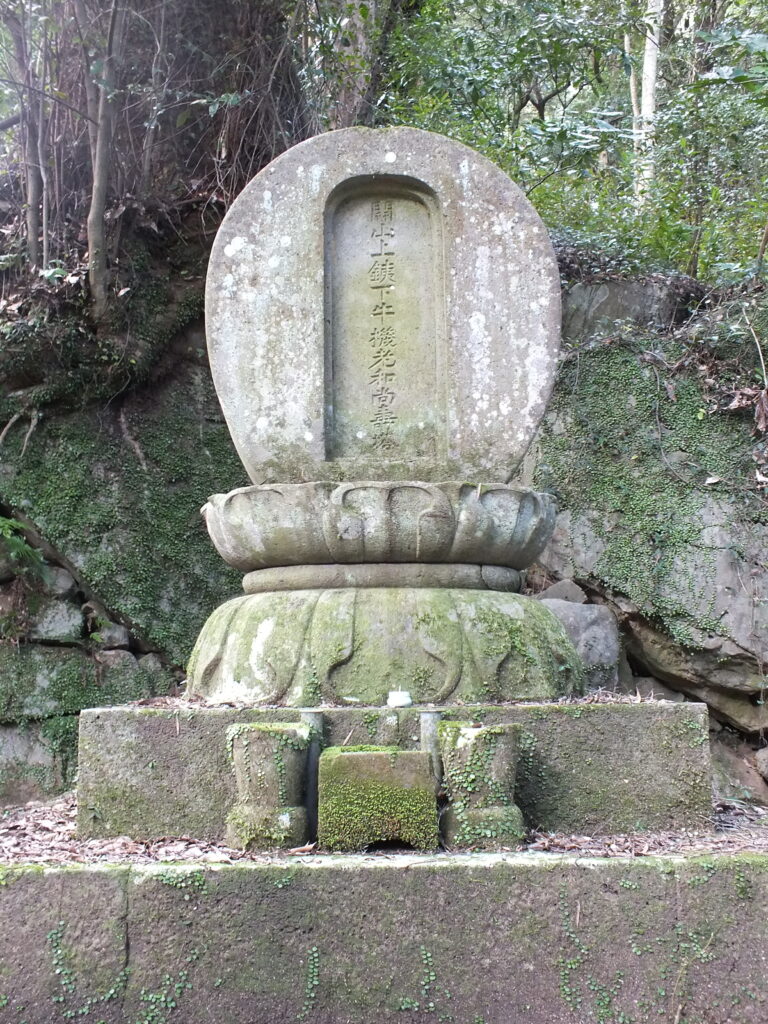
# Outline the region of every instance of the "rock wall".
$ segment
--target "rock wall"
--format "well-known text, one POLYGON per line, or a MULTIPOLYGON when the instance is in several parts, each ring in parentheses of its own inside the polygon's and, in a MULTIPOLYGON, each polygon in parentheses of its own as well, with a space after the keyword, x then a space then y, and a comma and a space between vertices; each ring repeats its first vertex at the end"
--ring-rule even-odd
POLYGON ((41 796, 71 784, 76 758, 77 713, 84 707, 114 704, 169 691, 176 684, 201 624, 215 605, 240 591, 240 576, 223 563, 210 544, 198 511, 209 493, 246 483, 219 410, 204 358, 204 340, 199 329, 179 338, 152 387, 114 400, 106 406, 42 419, 32 428, 21 420, 9 430, 0 451, 0 496, 5 510, 28 526, 27 536, 50 566, 43 580, 5 559, 0 566, 0 804, 41 796))
POLYGON ((124 702, 168 692, 174 685, 174 672, 157 654, 146 653, 124 625, 110 618, 105 609, 86 597, 82 584, 65 568, 49 566, 39 575, 28 572, 8 557, 0 557, 0 747, 0 806, 54 793, 71 786, 77 762, 78 713, 85 707, 124 702))
POLYGON ((768 501, 755 486, 751 428, 746 416, 709 414, 701 375, 694 370, 671 370, 681 354, 670 339, 652 335, 630 341, 599 341, 570 353, 561 370, 558 386, 529 465, 536 485, 556 493, 560 509, 553 539, 541 557, 538 586, 552 579, 575 578, 596 601, 609 605, 619 618, 629 659, 637 675, 650 675, 695 698, 706 701, 721 719, 750 734, 768 727, 768 712, 764 703, 768 655, 768 501))

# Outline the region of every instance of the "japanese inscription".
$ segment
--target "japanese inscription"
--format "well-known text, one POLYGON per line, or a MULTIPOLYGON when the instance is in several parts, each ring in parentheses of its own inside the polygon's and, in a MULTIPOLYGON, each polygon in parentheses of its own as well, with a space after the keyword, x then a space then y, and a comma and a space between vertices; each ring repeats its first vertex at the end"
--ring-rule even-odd
POLYGON ((394 214, 392 200, 371 200, 371 253, 372 263, 368 271, 368 283, 373 292, 374 300, 371 315, 373 322, 370 338, 372 360, 369 365, 371 394, 373 413, 371 417, 371 444, 378 452, 391 453, 397 449, 396 425, 397 416, 393 409, 396 394, 394 387, 397 381, 396 275, 394 214))
POLYGON ((404 189, 387 194, 359 192, 339 201, 326 226, 326 290, 330 383, 326 390, 329 414, 328 457, 332 459, 366 456, 374 460, 410 461, 435 455, 438 435, 442 425, 442 404, 438 386, 439 310, 434 212, 423 198, 404 189))

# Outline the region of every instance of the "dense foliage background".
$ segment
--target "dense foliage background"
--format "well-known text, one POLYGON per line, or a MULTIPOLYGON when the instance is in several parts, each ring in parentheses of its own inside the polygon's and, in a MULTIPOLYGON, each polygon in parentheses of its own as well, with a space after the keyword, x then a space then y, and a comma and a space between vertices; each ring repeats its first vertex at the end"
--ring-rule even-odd
POLYGON ((262 0, 258 3, 157 0, 1 0, 0 5, 0 210, 5 300, 21 275, 81 288, 87 268, 92 314, 102 320, 131 279, 132 267, 121 260, 135 235, 174 231, 193 208, 204 226, 216 221, 247 179, 277 152, 310 133, 356 123, 408 123, 450 134, 486 152, 522 184, 552 229, 604 253, 622 270, 666 266, 721 284, 763 271, 768 160, 768 10, 743 0, 641 0, 527 0, 262 0))

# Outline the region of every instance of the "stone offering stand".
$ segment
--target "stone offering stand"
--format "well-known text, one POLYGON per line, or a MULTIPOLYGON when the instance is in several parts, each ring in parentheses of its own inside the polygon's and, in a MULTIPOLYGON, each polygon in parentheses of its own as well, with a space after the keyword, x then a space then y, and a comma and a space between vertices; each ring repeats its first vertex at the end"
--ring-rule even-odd
MULTIPOLYGON (((28 908, 42 901, 57 973, 51 983, 37 967, 22 988, 28 1022, 49 1021, 51 1000, 71 1014, 118 1022, 124 1005, 142 1007, 145 1021, 322 1022, 365 1024, 423 1014, 454 1024, 718 1023, 765 1020, 765 999, 734 955, 747 932, 751 954, 768 952, 766 917, 755 904, 745 933, 732 916, 733 900, 753 901, 768 892, 766 865, 733 857, 721 871, 709 861, 602 864, 510 852, 529 829, 603 833, 705 828, 711 815, 708 725, 705 705, 568 701, 582 692, 586 676, 559 602, 521 596, 521 574, 546 544, 554 525, 554 499, 509 482, 546 407, 556 368, 560 330, 559 273, 546 230, 521 192, 497 167, 464 146, 429 133, 402 128, 330 132, 287 151, 258 175, 230 209, 213 248, 207 286, 207 330, 212 372, 227 424, 253 485, 210 498, 203 510, 212 541, 226 562, 244 572, 243 594, 213 611, 192 652, 186 701, 87 710, 80 718, 79 833, 83 838, 189 836, 249 851, 256 859, 227 867, 123 868, 0 876, 0 907, 35 930, 28 908), (316 844, 319 856, 281 859, 274 852, 316 844), (360 853, 392 846, 424 852, 374 858, 360 853), (89 928, 82 901, 101 921, 89 928), (713 965, 726 947, 730 965, 713 965)), ((0 990, 24 968, 16 947, 0 936, 0 990)))

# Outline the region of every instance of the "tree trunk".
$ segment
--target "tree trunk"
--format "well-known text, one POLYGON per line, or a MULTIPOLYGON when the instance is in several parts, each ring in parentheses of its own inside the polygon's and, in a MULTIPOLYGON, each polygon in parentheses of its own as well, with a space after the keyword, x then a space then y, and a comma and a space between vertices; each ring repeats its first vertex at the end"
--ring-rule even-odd
POLYGON ((639 156, 641 133, 641 113, 638 89, 637 74, 635 66, 631 61, 631 34, 627 31, 624 35, 624 50, 628 60, 630 61, 629 90, 633 117, 632 122, 633 144, 636 162, 639 156))
POLYGON ((766 222, 761 239, 757 255, 756 263, 757 265, 757 272, 761 273, 766 251, 768 248, 768 222, 766 222))
POLYGON ((642 209, 646 204, 655 174, 654 136, 656 111, 656 93, 658 73, 658 62, 661 34, 661 26, 664 9, 664 0, 649 0, 649 4, 645 17, 646 31, 641 86, 640 119, 640 149, 635 178, 635 190, 637 206, 642 209))
POLYGON ((74 0, 75 19, 77 26, 83 62, 83 77, 88 118, 88 130, 92 167, 95 163, 99 110, 99 93, 91 71, 92 57, 89 44, 90 26, 90 21, 84 5, 83 0, 74 0))
POLYGON ((91 200, 87 221, 87 231, 89 254, 89 282, 93 304, 93 316, 96 321, 102 320, 107 310, 108 300, 108 269, 105 212, 112 158, 111 150, 114 124, 115 107, 113 98, 116 82, 115 64, 122 28, 123 12, 118 10, 117 0, 114 0, 110 16, 110 22, 100 88, 97 132, 93 170, 93 180, 91 200))
POLYGON ((330 120, 332 128, 344 128, 359 124, 373 125, 375 117, 376 105, 392 35, 401 19, 415 16, 424 0, 335 0, 338 10, 348 18, 343 37, 337 44, 342 81, 330 120))
POLYGON ((30 270, 35 271, 40 265, 40 204, 43 190, 38 147, 39 134, 38 123, 33 113, 37 105, 34 69, 31 65, 24 26, 14 12, 2 12, 3 21, 12 37, 14 71, 21 109, 21 142, 24 170, 26 237, 27 256, 30 270))

